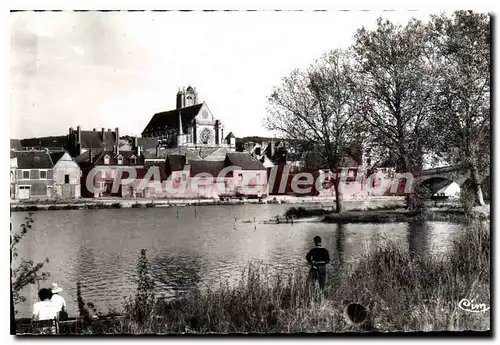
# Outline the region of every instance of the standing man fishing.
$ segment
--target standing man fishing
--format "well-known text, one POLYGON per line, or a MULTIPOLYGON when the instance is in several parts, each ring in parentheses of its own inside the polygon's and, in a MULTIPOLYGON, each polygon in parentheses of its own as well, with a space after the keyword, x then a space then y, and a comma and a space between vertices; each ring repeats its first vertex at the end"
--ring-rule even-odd
POLYGON ((314 237, 315 248, 311 249, 307 254, 306 259, 310 266, 311 264, 310 275, 311 282, 314 286, 318 280, 320 289, 323 290, 325 286, 326 280, 326 266, 330 261, 329 254, 328 250, 322 247, 321 240, 321 236, 314 237))

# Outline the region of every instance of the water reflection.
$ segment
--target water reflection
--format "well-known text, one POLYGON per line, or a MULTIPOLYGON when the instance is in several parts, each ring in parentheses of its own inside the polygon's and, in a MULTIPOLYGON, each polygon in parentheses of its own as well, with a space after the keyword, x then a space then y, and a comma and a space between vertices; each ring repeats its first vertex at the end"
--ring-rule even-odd
POLYGON ((345 263, 344 258, 345 247, 346 229, 346 224, 337 224, 337 227, 335 235, 335 242, 336 258, 338 261, 340 266, 343 267, 345 263))
POLYGON ((428 246, 428 229, 427 225, 420 222, 410 222, 408 225, 408 229, 407 233, 408 239, 408 247, 410 256, 413 257, 417 254, 423 254, 428 246))
POLYGON ((151 261, 151 267, 153 272, 153 276, 156 282, 157 281, 162 293, 167 297, 176 296, 182 293, 197 287, 201 281, 202 273, 202 259, 194 253, 188 253, 184 255, 179 255, 165 252, 158 253, 151 261))

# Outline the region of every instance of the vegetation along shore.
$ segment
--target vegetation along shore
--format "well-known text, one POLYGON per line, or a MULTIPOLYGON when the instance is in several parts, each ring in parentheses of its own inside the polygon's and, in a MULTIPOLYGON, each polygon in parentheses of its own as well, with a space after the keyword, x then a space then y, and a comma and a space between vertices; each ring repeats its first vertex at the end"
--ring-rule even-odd
MULTIPOLYGON (((79 315, 61 327, 61 332, 89 334, 102 334, 187 333, 202 334, 206 333, 331 332, 375 331, 380 332, 405 331, 431 331, 490 330, 490 311, 472 313, 462 310, 459 306, 460 300, 478 297, 481 303, 490 306, 490 232, 487 224, 472 221, 454 241, 449 251, 441 256, 419 255, 408 251, 407 247, 400 243, 390 241, 363 254, 357 264, 339 270, 335 269, 323 294, 308 288, 305 269, 299 266, 293 275, 267 275, 265 267, 250 265, 241 275, 239 283, 232 287, 222 283, 217 287, 203 291, 195 290, 179 298, 168 300, 158 298, 154 292, 155 281, 152 277, 145 249, 141 252, 138 262, 138 286, 136 294, 124 302, 122 309, 110 315, 100 315, 90 301, 84 301, 79 294, 79 315), (346 316, 345 309, 351 303, 359 303, 367 309, 366 320, 357 324, 346 316)), ((17 320, 18 333, 31 332, 28 320, 17 320)))

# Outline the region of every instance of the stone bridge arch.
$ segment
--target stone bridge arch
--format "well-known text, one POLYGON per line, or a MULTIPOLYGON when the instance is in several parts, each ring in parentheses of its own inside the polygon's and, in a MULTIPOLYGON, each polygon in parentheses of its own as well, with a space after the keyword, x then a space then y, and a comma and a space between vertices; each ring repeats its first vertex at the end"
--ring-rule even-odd
MULTIPOLYGON (((448 186, 454 182, 458 184, 461 189, 470 185, 471 177, 471 172, 469 166, 460 165, 451 166, 424 170, 414 179, 414 188, 424 185, 428 187, 433 195, 441 189, 448 186)), ((486 189, 489 198, 490 192, 490 173, 488 172, 480 176, 481 185, 482 189, 486 189)))
POLYGON ((436 168, 432 169, 424 170, 415 178, 415 184, 414 189, 423 186, 428 187, 433 195, 443 188, 448 186, 453 183, 457 183, 461 188, 470 177, 470 170, 468 167, 460 166, 450 166, 448 167, 436 168))

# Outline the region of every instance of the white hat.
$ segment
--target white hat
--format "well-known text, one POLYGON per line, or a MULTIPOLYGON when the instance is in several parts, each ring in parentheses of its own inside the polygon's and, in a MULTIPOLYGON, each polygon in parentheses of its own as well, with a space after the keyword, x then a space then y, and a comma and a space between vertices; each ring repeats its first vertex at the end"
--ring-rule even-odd
POLYGON ((57 283, 52 283, 52 289, 51 287, 52 293, 58 293, 64 290, 60 287, 59 287, 57 283))

